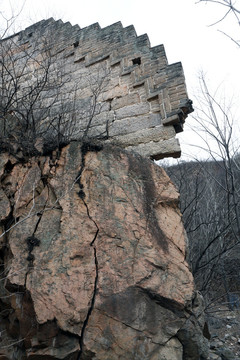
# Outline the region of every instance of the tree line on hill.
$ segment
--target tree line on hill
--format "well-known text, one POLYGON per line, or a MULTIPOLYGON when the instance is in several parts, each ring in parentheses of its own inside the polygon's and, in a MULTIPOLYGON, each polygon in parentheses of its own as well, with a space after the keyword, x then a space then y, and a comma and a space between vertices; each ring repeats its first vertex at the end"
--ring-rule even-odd
POLYGON ((176 185, 180 193, 180 207, 183 215, 183 219, 189 242, 189 247, 187 258, 194 276, 197 288, 202 292, 206 300, 207 311, 211 311, 218 303, 226 303, 231 307, 239 307, 240 289, 240 265, 239 261, 240 251, 240 231, 239 222, 240 200, 240 157, 236 155, 230 173, 223 161, 203 161, 181 162, 178 165, 166 167, 166 170, 170 177, 176 185), (229 184, 230 179, 234 182, 229 184))

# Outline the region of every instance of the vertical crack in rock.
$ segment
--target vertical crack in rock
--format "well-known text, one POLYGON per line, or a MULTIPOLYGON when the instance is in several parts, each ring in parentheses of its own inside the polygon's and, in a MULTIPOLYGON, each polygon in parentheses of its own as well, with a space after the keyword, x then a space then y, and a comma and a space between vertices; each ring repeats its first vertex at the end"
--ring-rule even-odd
POLYGON ((80 351, 77 360, 80 360, 82 356, 83 352, 83 346, 85 330, 87 326, 90 317, 93 309, 94 308, 95 300, 97 292, 98 274, 98 264, 96 247, 94 245, 95 241, 97 238, 99 231, 99 229, 96 223, 92 218, 89 213, 89 210, 87 205, 85 201, 82 199, 87 211, 87 214, 89 218, 94 224, 96 226, 97 230, 93 239, 90 244, 91 248, 92 246, 94 251, 95 271, 96 276, 95 274, 94 288, 90 306, 88 310, 87 315, 84 321, 79 341, 80 347, 80 351))
POLYGON ((40 214, 39 218, 36 224, 33 234, 26 239, 26 241, 28 249, 28 253, 27 260, 29 262, 28 267, 28 269, 25 275, 25 279, 24 284, 26 290, 27 278, 30 272, 33 268, 34 266, 33 264, 35 257, 32 253, 32 252, 34 248, 35 247, 40 245, 40 240, 35 237, 35 234, 39 225, 40 222, 43 215, 44 210, 46 206, 47 200, 44 206, 44 207, 44 208, 40 214))
MULTIPOLYGON (((78 195, 82 200, 85 198, 84 187, 81 181, 81 177, 85 166, 85 157, 88 152, 98 152, 102 150, 103 148, 104 147, 100 144, 95 144, 88 142, 84 142, 81 147, 81 162, 80 169, 75 181, 79 186, 80 190, 79 189, 78 195)), ((88 215, 89 217, 89 212, 88 215)))
MULTIPOLYGON (((4 164, 4 165, 0 175, 0 186, 1 190, 5 195, 9 202, 9 211, 5 213, 5 217, 3 213, 0 214, 1 221, 0 222, 3 228, 3 232, 0 237, 8 236, 8 232, 10 231, 13 224, 18 220, 14 217, 13 212, 14 214, 13 195, 16 193, 12 194, 8 193, 7 188, 8 184, 4 184, 4 179, 5 181, 6 177, 10 175, 15 165, 9 160, 4 164)), ((1 211, 6 211, 5 209, 7 208, 7 204, 5 204, 4 209, 2 207, 1 211)))
POLYGON ((26 289, 27 278, 30 272, 34 265, 33 264, 35 257, 32 253, 32 252, 34 248, 35 247, 40 245, 40 241, 35 235, 36 232, 40 223, 45 210, 46 209, 49 198, 49 187, 47 186, 48 191, 48 195, 46 200, 43 206, 43 209, 37 213, 37 216, 39 216, 39 218, 37 221, 32 235, 27 238, 26 241, 28 249, 28 255, 27 260, 29 261, 28 268, 27 273, 26 271, 24 285, 25 289, 26 289))
MULTIPOLYGON (((88 324, 88 322, 94 307, 96 295, 97 293, 98 274, 98 263, 96 249, 94 246, 94 252, 95 266, 96 272, 94 286, 93 295, 91 301, 91 302, 85 321, 84 321, 80 337, 79 341, 80 347, 80 351, 78 355, 77 360, 81 360, 82 354, 83 354, 84 338, 86 328, 88 324)), ((96 240, 97 236, 99 230, 97 230, 93 241, 92 241, 90 246, 93 246, 93 242, 96 240)))
POLYGON ((90 317, 94 307, 97 292, 98 276, 98 264, 96 247, 94 245, 95 241, 97 238, 99 232, 99 228, 97 224, 94 219, 90 215, 88 206, 85 200, 85 196, 84 187, 81 181, 82 174, 85 166, 85 157, 87 153, 91 151, 94 152, 98 152, 102 150, 102 145, 98 145, 89 143, 83 143, 81 147, 82 156, 80 169, 77 177, 75 182, 79 185, 79 189, 78 195, 84 204, 85 205, 88 218, 93 222, 97 230, 93 239, 90 244, 94 251, 95 271, 95 277, 93 293, 90 305, 85 319, 82 327, 81 334, 79 339, 80 349, 77 360, 81 360, 83 354, 84 338, 86 328, 90 317))

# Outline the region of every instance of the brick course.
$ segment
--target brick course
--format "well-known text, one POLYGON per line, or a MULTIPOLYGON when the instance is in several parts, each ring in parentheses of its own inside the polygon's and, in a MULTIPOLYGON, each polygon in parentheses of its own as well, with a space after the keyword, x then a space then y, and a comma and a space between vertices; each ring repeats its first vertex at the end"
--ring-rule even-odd
POLYGON ((48 116, 41 122, 46 124, 49 116, 56 117, 64 111, 64 123, 71 122, 71 139, 81 139, 91 117, 91 122, 88 133, 88 137, 104 138, 106 142, 111 142, 155 159, 160 159, 167 156, 180 157, 180 147, 178 141, 175 137, 175 133, 183 130, 183 124, 188 113, 192 111, 191 103, 188 99, 183 71, 181 63, 168 65, 163 45, 151 47, 147 34, 138 37, 133 26, 123 27, 120 22, 104 28, 100 27, 97 23, 82 29, 77 25, 73 26, 69 23, 64 23, 51 18, 37 23, 1 42, 2 49, 10 49, 15 76, 19 77, 18 83, 20 88, 19 92, 23 91, 36 81, 35 77, 44 72, 44 65, 49 60, 49 82, 42 91, 35 105, 36 114, 40 116, 48 108, 48 116), (93 113, 93 100, 95 95, 96 105, 93 113))

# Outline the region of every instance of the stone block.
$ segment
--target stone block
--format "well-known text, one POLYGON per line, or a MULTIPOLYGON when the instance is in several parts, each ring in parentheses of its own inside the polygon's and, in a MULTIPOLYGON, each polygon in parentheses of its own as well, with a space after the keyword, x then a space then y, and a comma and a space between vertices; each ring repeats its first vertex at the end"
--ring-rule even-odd
POLYGON ((172 138, 172 139, 160 141, 154 141, 144 144, 140 144, 136 146, 132 146, 126 147, 127 150, 136 152, 143 156, 153 158, 151 159, 159 160, 164 158, 165 157, 180 157, 181 153, 181 149, 180 147, 179 140, 175 138, 172 138))
POLYGON ((124 135, 129 134, 135 132, 139 130, 150 128, 155 126, 160 125, 161 121, 160 115, 158 114, 148 114, 146 115, 138 116, 119 120, 115 120, 112 124, 109 130, 109 133, 110 137, 120 135, 124 135))
POLYGON ((167 126, 159 125, 152 128, 146 129, 138 130, 135 132, 129 134, 112 137, 108 142, 109 142, 123 146, 136 146, 143 143, 147 143, 152 141, 167 140, 173 138, 175 135, 175 131, 173 127, 171 126, 167 126))
POLYGON ((111 103, 111 108, 114 110, 116 110, 123 107, 139 103, 140 101, 140 97, 138 93, 132 93, 134 94, 129 94, 125 96, 116 98, 113 99, 111 103))
POLYGON ((128 86, 124 84, 125 85, 119 85, 108 91, 101 93, 99 99, 100 97, 100 101, 105 101, 111 99, 113 99, 119 97, 126 96, 128 93, 128 86))
POLYGON ((162 120, 162 123, 165 125, 173 125, 178 123, 179 122, 179 118, 178 114, 177 114, 170 116, 165 118, 165 119, 162 120))
POLYGON ((149 113, 150 108, 148 103, 138 103, 140 104, 135 104, 123 107, 123 108, 116 110, 115 115, 116 113, 116 119, 118 120, 123 119, 128 117, 132 117, 149 113))

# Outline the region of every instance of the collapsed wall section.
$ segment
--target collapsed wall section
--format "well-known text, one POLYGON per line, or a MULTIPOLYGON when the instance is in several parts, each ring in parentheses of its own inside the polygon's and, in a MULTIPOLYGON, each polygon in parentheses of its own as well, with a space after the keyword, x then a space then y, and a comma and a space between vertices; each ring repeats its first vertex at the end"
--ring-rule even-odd
POLYGON ((1 50, 9 70, 1 84, 2 90, 7 83, 8 91, 4 90, 5 104, 11 94, 8 84, 16 77, 16 83, 12 92, 18 99, 22 99, 21 103, 13 102, 4 112, 16 122, 20 117, 19 113, 30 107, 34 113, 27 120, 32 126, 34 121, 35 132, 46 138, 51 134, 70 140, 86 138, 96 138, 120 145, 127 149, 137 151, 142 155, 157 159, 167 156, 180 157, 180 146, 174 134, 183 130, 183 124, 188 113, 193 110, 187 95, 183 71, 181 63, 168 65, 163 45, 151 47, 147 34, 138 37, 133 26, 123 27, 120 22, 104 28, 97 23, 82 29, 78 25, 74 26, 51 18, 40 22, 1 42, 1 50))

